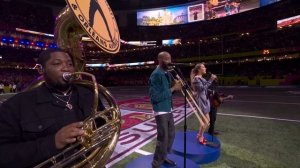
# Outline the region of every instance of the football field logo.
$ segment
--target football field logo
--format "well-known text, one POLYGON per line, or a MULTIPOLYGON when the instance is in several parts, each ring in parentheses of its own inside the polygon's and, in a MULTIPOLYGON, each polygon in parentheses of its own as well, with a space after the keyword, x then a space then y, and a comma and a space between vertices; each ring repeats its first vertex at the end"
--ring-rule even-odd
POLYGON ((113 13, 106 0, 66 0, 70 8, 74 13, 76 18, 80 23, 80 24, 89 36, 100 48, 109 53, 117 53, 120 48, 120 36, 117 24, 113 13))

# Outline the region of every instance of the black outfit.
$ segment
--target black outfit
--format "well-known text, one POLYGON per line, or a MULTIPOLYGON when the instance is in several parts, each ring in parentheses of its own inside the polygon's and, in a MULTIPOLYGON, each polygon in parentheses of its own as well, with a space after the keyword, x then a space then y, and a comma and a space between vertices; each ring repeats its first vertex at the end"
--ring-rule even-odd
POLYGON ((164 162, 167 157, 167 153, 170 153, 172 148, 173 143, 175 136, 175 131, 174 120, 172 112, 168 113, 155 116, 155 118, 157 125, 157 141, 154 155, 152 165, 153 168, 158 168, 164 162))
MULTIPOLYGON (((54 97, 52 93, 44 84, 32 90, 21 93, 4 102, 0 108, 0 167, 3 168, 7 167, 12 168, 32 167, 48 159, 52 156, 59 153, 61 150, 56 149, 55 144, 55 133, 64 126, 74 122, 82 121, 90 115, 93 99, 93 92, 81 86, 72 86, 72 96, 69 103, 73 105, 73 109, 66 108, 66 103, 54 97)), ((99 101, 99 110, 104 110, 103 104, 99 101)))
POLYGON ((211 107, 210 105, 210 110, 209 114, 210 118, 210 125, 208 131, 209 134, 212 135, 213 135, 214 131, 215 123, 217 115, 217 110, 218 108, 219 107, 215 106, 215 101, 219 102, 217 103, 221 103, 220 100, 220 96, 217 89, 217 82, 216 84, 215 80, 209 88, 209 96, 211 107))
POLYGON ((213 107, 213 104, 210 108, 210 114, 209 112, 210 120, 210 125, 208 131, 209 134, 212 135, 213 135, 214 131, 215 123, 217 115, 217 107, 213 107))

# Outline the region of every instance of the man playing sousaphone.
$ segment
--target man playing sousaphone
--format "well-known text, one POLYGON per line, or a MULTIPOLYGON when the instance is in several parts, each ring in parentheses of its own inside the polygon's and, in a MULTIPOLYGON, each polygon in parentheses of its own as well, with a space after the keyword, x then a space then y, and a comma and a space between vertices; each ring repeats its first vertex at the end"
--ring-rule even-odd
MULTIPOLYGON (((65 80, 62 74, 74 72, 73 59, 68 53, 60 49, 49 49, 41 53, 38 60, 39 65, 39 73, 45 78, 45 83, 29 91, 22 92, 5 101, 0 108, 0 168, 17 168, 32 167, 49 158, 57 154, 71 144, 77 141, 77 137, 82 136, 86 133, 82 130, 83 125, 82 121, 90 115, 94 93, 88 89, 65 80)), ((98 109, 103 110, 104 108, 100 100, 98 101, 98 109)))
POLYGON ((47 167, 82 167, 87 165, 91 167, 104 167, 110 157, 120 133, 120 127, 121 117, 119 108, 108 90, 102 86, 97 84, 95 77, 89 73, 81 72, 75 72, 75 70, 83 70, 84 64, 80 44, 82 35, 85 34, 89 36, 95 44, 103 50, 109 53, 117 53, 120 48, 120 38, 116 20, 106 0, 97 1, 93 0, 87 1, 66 0, 68 5, 60 13, 56 18, 55 33, 55 39, 57 44, 61 49, 49 49, 41 53, 38 60, 39 66, 39 72, 44 78, 44 84, 41 80, 29 90, 16 95, 4 102, 0 108, 0 168, 47 167), (72 75, 76 74, 84 75, 91 78, 91 81, 84 80, 80 80, 72 82, 72 75), (100 92, 107 104, 110 108, 105 109, 99 97, 100 92), (93 21, 89 20, 89 14, 91 14, 93 21))

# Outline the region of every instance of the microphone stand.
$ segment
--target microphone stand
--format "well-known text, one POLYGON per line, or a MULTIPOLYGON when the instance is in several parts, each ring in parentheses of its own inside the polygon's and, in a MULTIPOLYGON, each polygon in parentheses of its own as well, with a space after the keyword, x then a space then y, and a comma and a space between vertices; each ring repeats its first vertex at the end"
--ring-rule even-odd
MULTIPOLYGON (((184 104, 184 168, 186 168, 186 148, 187 144, 186 140, 187 124, 186 120, 187 116, 187 90, 189 87, 185 80, 181 80, 183 81, 183 84, 182 89, 184 89, 184 101, 185 99, 184 104)), ((175 67, 174 69, 177 74, 178 74, 181 79, 184 79, 184 77, 181 71, 178 67, 174 66, 175 67)))
MULTIPOLYGON (((218 94, 218 89, 217 91, 218 85, 218 81, 214 80, 216 81, 213 81, 212 86, 212 99, 214 99, 215 94, 218 94)), ((214 128, 211 136, 212 136, 212 142, 214 145, 214 128)), ((216 111, 215 113, 216 113, 214 117, 215 117, 214 120, 216 119, 217 111, 217 107, 214 107, 216 111)), ((212 122, 214 122, 214 126, 215 128, 215 121, 212 122)))
POLYGON ((186 137, 187 125, 186 121, 187 109, 187 93, 186 88, 187 90, 186 86, 182 86, 184 87, 184 101, 185 99, 184 106, 184 168, 186 168, 186 137))

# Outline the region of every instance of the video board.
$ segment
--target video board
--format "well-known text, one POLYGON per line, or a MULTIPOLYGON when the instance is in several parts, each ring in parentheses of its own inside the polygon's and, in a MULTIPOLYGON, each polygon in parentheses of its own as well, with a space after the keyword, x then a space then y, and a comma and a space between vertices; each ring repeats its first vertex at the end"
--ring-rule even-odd
POLYGON ((295 16, 284 19, 280 20, 277 21, 277 28, 281 28, 290 26, 300 24, 300 15, 295 16))
POLYGON ((180 45, 181 43, 181 39, 169 39, 165 40, 162 40, 162 45, 180 45))
POLYGON ((267 5, 280 1, 281 0, 200 0, 202 1, 197 1, 190 3, 174 6, 142 10, 137 11, 137 26, 163 26, 183 24, 219 18, 236 14, 267 5))
POLYGON ((143 11, 141 11, 137 13, 137 17, 138 25, 147 26, 160 26, 171 25, 184 24, 188 22, 188 18, 187 16, 188 12, 187 10, 187 6, 180 6, 176 7, 168 7, 166 8, 143 11))

